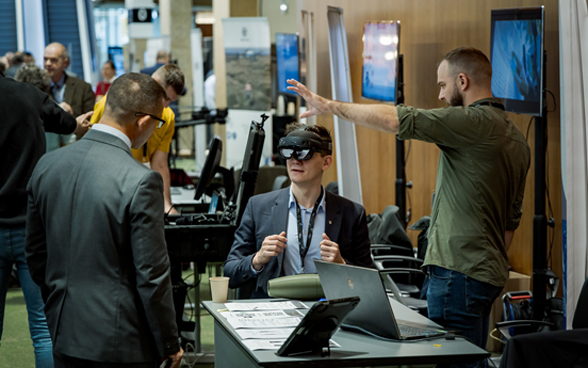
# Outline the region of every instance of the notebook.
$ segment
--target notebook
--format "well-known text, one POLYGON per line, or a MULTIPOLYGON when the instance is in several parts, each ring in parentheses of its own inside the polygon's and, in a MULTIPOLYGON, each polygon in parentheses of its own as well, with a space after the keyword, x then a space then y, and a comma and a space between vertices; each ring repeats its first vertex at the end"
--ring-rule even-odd
POLYGON ((358 331, 379 337, 398 340, 407 340, 427 338, 443 335, 447 333, 438 325, 417 314, 417 318, 412 318, 412 313, 401 313, 406 318, 410 318, 410 321, 395 318, 394 311, 379 272, 375 269, 339 264, 315 260, 315 265, 327 300, 344 298, 356 296, 360 298, 360 302, 354 310, 350 312, 341 327, 358 331))

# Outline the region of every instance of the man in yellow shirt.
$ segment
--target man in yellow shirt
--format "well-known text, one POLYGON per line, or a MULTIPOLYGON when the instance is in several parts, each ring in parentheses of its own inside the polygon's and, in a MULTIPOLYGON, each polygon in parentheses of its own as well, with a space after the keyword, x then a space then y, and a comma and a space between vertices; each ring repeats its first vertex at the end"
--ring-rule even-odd
MULTIPOLYGON (((161 174, 164 184, 164 195, 165 213, 178 213, 172 208, 170 190, 170 176, 168 162, 168 156, 171 142, 175 128, 175 115, 169 106, 170 102, 178 100, 178 96, 183 92, 184 86, 184 76, 182 70, 176 65, 170 63, 159 68, 151 77, 163 86, 167 94, 167 97, 164 103, 164 108, 162 118, 165 122, 160 129, 156 129, 145 145, 138 149, 132 149, 132 153, 135 159, 161 174)), ((97 102, 94 108, 94 113, 90 122, 92 124, 97 123, 102 117, 108 94, 103 98, 97 102)), ((141 98, 141 96, 136 96, 136 98, 141 98)), ((143 113, 139 111, 135 113, 143 113)))

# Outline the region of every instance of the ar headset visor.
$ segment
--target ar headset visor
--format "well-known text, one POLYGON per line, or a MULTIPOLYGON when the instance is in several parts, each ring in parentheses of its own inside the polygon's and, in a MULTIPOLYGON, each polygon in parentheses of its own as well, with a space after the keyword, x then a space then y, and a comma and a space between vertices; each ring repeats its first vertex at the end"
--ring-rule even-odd
POLYGON ((278 149, 281 157, 285 159, 293 158, 300 161, 309 160, 313 157, 314 152, 323 151, 330 153, 332 152, 332 144, 329 142, 324 142, 315 134, 309 131, 303 130, 297 130, 292 132, 285 137, 281 138, 278 145, 278 149))

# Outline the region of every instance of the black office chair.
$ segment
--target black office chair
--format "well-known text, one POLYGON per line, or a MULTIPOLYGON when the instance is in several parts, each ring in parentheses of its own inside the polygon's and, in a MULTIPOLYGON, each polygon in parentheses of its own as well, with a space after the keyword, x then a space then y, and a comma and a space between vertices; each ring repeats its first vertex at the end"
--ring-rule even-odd
POLYGON ((403 256, 374 256, 373 259, 375 267, 382 273, 385 273, 397 286, 401 292, 415 298, 419 297, 421 293, 421 290, 426 274, 420 269, 424 261, 413 257, 403 256))
MULTIPOLYGON (((519 334, 534 333, 545 327, 554 328, 554 324, 549 322, 532 320, 515 320, 513 321, 500 322, 496 323, 496 327, 507 340, 511 338, 512 336, 509 329, 514 328, 517 335, 519 334)), ((572 321, 572 329, 587 329, 588 327, 588 306, 588 278, 584 283, 577 302, 573 320, 572 321)))
POLYGON ((371 249, 372 257, 383 256, 401 256, 414 257, 414 253, 413 250, 405 246, 394 245, 390 244, 371 244, 370 249, 371 249))
POLYGON ((420 295, 420 291, 426 275, 419 269, 423 261, 414 257, 414 255, 403 246, 375 244, 371 246, 373 264, 380 273, 387 292, 393 296, 397 301, 403 304, 425 316, 428 316, 426 300, 417 299, 420 295), (405 255, 398 255, 394 253, 399 253, 405 255))
MULTIPOLYGON (((584 284, 577 302, 571 330, 567 330, 522 334, 509 338, 500 364, 500 368, 554 367, 561 368, 584 367, 588 366, 588 356, 585 352, 588 348, 588 313, 588 278, 584 284)), ((508 321, 505 326, 512 325, 516 322, 528 325, 535 325, 545 324, 538 321, 508 321)), ((504 323, 497 323, 497 327, 503 324, 504 323)))

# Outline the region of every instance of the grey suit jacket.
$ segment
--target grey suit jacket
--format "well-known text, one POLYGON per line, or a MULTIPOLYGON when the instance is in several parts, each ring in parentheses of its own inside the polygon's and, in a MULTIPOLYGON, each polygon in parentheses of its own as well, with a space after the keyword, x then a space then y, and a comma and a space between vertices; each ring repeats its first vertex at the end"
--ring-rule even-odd
MULTIPOLYGON (((255 283, 252 298, 267 298, 267 281, 281 276, 283 253, 273 258, 265 265, 261 273, 257 274, 251 270, 251 262, 253 257, 261 247, 262 242, 267 236, 277 234, 287 230, 289 188, 280 190, 251 197, 246 208, 240 225, 235 234, 235 239, 225 264, 224 275, 230 277, 229 286, 233 288, 241 287, 250 282, 255 283)), ((326 211, 325 232, 330 239, 338 244, 342 256, 346 263, 366 267, 373 267, 370 252, 370 245, 365 210, 362 206, 347 199, 326 191, 326 211)))
POLYGON ((163 209, 163 183, 160 174, 145 167, 134 159, 129 148, 118 137, 92 129, 79 141, 43 156, 35 167, 27 188, 28 198, 26 256, 32 278, 40 287, 46 304, 45 311, 55 352, 65 355, 94 361, 124 363, 150 362, 178 351, 178 336, 173 305, 169 262, 164 236, 163 209))
POLYGON ((90 84, 79 78, 66 75, 64 98, 64 102, 68 103, 72 108, 74 117, 75 117, 93 110, 95 103, 95 95, 90 84))

